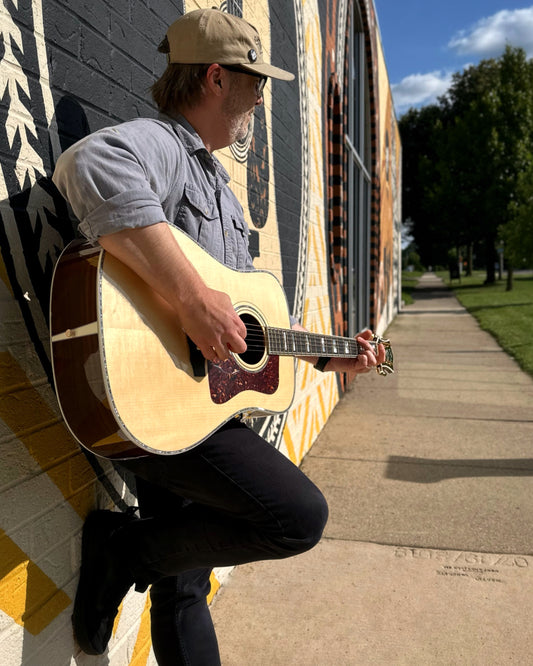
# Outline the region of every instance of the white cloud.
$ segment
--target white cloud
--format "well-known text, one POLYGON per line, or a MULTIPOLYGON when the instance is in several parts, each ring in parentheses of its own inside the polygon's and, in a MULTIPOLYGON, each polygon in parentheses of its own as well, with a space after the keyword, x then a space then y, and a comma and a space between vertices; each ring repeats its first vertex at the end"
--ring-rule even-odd
POLYGON ((391 88, 396 110, 400 114, 410 108, 435 103, 438 97, 442 95, 449 89, 453 73, 446 71, 441 71, 437 70, 426 74, 415 74, 405 77, 400 83, 392 85, 391 88))
POLYGON ((502 54, 507 44, 524 49, 530 58, 533 54, 533 6, 525 9, 509 10, 503 10, 487 18, 481 19, 469 29, 458 33, 448 42, 448 47, 460 55, 473 54, 483 57, 497 57, 502 54))
MULTIPOLYGON (((470 55, 484 57, 498 57, 504 52, 506 45, 523 48, 529 58, 533 57, 533 6, 528 8, 513 10, 502 10, 489 17, 481 19, 468 29, 461 31, 452 37, 448 44, 448 48, 459 56, 470 55)), ((446 93, 451 84, 453 72, 440 70, 424 74, 420 73, 407 76, 399 83, 391 86, 396 111, 399 115, 412 107, 417 107, 438 102, 437 98, 446 93)), ((462 64, 461 70, 468 65, 462 64)))
MULTIPOLYGON (((502 10, 489 17, 481 19, 468 29, 460 31, 452 37, 447 46, 459 56, 498 57, 504 52, 506 45, 523 48, 529 58, 533 58, 533 6, 528 8, 513 10, 502 10)), ((445 94, 451 85, 453 72, 446 70, 437 70, 427 73, 418 73, 407 76, 401 82, 391 86, 396 112, 401 114, 412 107, 416 108, 437 102, 437 98, 445 94)), ((457 71, 462 70, 472 63, 464 63, 457 71)))

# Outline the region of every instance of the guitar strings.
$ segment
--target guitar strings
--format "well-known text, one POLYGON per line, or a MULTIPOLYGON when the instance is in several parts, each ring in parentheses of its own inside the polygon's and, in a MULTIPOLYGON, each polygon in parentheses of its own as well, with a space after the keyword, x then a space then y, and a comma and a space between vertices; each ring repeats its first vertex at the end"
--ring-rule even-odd
POLYGON ((284 348, 280 350, 276 349, 279 355, 286 351, 288 355, 319 355, 327 353, 333 356, 352 357, 358 356, 361 351, 360 345, 353 339, 340 336, 326 336, 316 333, 271 327, 264 328, 261 324, 246 324, 247 332, 245 340, 247 344, 247 351, 264 351, 267 346, 267 342, 283 343, 284 348), (294 349, 287 349, 287 338, 292 341, 294 349), (302 341, 305 347, 296 348, 302 341), (334 347, 342 347, 345 349, 340 351, 334 347))
MULTIPOLYGON (((256 352, 264 352, 270 343, 274 343, 274 348, 269 353, 276 355, 304 356, 327 355, 338 357, 353 358, 358 356, 364 349, 352 338, 319 334, 305 331, 295 331, 291 329, 271 327, 264 327, 260 324, 251 324, 247 325, 246 341, 247 345, 247 351, 256 352), (292 350, 288 348, 288 339, 291 343, 292 350), (300 342, 304 342, 304 347, 298 346, 300 342), (277 343, 282 348, 275 348, 277 343)), ((375 351, 380 341, 368 340, 375 351)))

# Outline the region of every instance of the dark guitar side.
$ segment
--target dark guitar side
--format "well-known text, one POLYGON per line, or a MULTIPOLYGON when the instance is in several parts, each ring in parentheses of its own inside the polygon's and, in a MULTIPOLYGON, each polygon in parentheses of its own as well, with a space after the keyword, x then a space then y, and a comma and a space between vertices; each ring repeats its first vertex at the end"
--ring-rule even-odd
POLYGON ((67 247, 56 267, 52 286, 50 323, 53 351, 52 355, 55 386, 62 412, 69 429, 78 442, 93 453, 108 458, 140 457, 150 455, 124 438, 111 411, 105 393, 97 331, 84 335, 76 335, 76 329, 97 322, 97 274, 101 250, 81 241, 75 241, 67 247), (70 337, 62 337, 66 330, 70 337))

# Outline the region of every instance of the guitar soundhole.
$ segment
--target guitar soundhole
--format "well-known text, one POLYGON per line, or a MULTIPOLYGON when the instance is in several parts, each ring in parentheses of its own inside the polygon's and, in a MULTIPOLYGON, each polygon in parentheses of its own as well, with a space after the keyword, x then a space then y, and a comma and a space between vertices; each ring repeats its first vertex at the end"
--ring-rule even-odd
POLYGON ((243 313, 239 316, 247 328, 247 334, 246 338, 247 350, 243 353, 238 355, 244 364, 251 366, 256 366, 261 362, 265 355, 265 340, 263 328, 261 324, 256 317, 249 313, 243 313))

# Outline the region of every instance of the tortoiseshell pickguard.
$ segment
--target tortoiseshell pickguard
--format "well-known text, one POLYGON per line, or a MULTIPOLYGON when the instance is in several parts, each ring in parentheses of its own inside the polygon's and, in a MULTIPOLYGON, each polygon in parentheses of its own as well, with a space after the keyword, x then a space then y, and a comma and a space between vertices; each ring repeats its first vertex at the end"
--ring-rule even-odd
POLYGON ((279 356, 270 356, 264 368, 257 372, 249 372, 241 368, 232 357, 220 363, 209 362, 208 376, 211 398, 215 404, 223 404, 244 390, 250 390, 269 395, 275 393, 279 385, 279 356))

